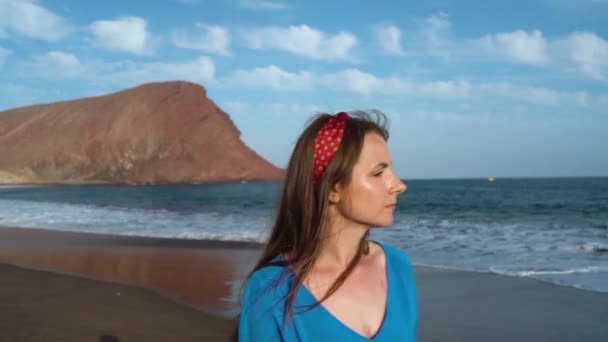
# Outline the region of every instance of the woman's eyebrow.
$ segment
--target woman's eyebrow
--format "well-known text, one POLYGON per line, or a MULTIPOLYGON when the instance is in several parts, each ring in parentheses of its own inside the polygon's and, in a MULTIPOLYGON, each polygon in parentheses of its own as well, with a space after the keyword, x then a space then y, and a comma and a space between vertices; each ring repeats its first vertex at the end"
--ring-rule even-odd
POLYGON ((375 169, 380 167, 381 168, 386 168, 390 166, 391 164, 392 166, 392 161, 388 163, 384 162, 380 162, 373 168, 375 169))

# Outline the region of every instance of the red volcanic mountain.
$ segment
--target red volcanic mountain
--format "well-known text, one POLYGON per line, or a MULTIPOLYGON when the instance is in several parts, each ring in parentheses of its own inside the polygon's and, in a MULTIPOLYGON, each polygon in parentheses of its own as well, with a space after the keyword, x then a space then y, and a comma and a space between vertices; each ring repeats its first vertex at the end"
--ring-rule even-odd
POLYGON ((227 114, 208 98, 202 86, 185 82, 167 82, 146 84, 108 95, 42 105, 29 106, 0 112, 0 184, 98 184, 102 183, 135 184, 219 182, 270 180, 280 180, 285 172, 269 163, 240 141, 240 132, 227 114))

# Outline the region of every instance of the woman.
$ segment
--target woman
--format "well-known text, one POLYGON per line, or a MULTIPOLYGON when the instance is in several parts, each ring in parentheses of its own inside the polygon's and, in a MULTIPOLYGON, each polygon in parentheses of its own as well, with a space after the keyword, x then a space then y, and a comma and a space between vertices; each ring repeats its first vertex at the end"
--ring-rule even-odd
POLYGON ((237 332, 238 341, 415 341, 418 320, 416 291, 410 261, 400 250, 385 244, 368 240, 369 228, 391 226, 398 195, 406 191, 406 186, 393 171, 387 144, 388 135, 385 116, 378 112, 369 113, 357 112, 350 115, 342 112, 335 115, 319 114, 307 127, 297 141, 288 165, 276 220, 269 239, 256 266, 246 281, 237 332))

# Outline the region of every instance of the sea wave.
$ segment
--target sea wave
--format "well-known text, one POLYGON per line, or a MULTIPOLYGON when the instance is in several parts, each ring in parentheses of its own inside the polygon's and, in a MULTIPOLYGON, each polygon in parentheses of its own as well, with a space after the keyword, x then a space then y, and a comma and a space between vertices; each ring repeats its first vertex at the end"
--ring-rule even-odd
POLYGON ((529 276, 552 275, 562 275, 582 273, 593 273, 608 272, 608 266, 604 267, 600 266, 589 266, 585 267, 581 267, 569 269, 528 269, 512 270, 499 267, 492 267, 489 269, 493 272, 506 275, 517 276, 522 276, 526 277, 529 276))

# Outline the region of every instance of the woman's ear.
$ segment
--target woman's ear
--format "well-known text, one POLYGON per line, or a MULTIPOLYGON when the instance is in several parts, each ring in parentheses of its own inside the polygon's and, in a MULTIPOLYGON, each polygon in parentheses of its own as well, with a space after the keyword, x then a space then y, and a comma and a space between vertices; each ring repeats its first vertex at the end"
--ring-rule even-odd
POLYGON ((343 195, 342 194, 343 190, 341 186, 337 183, 332 186, 330 191, 329 194, 329 200, 330 204, 338 204, 341 199, 343 195))

